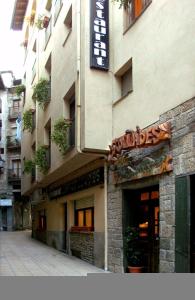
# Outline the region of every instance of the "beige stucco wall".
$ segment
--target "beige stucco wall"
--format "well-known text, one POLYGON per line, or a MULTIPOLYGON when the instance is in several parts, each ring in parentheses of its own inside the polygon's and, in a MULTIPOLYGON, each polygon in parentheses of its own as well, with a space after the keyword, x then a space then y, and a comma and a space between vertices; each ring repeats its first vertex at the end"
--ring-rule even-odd
MULTIPOLYGON (((193 50, 195 47, 195 41, 193 37, 193 29, 195 25, 195 19, 193 18, 195 11, 194 0, 184 1, 170 0, 153 0, 151 4, 132 27, 123 35, 123 11, 118 9, 118 4, 115 4, 113 10, 113 20, 112 24, 114 33, 114 74, 129 58, 133 58, 133 92, 127 97, 113 107, 113 125, 114 129, 113 136, 116 137, 122 134, 128 128, 135 129, 136 124, 142 128, 158 120, 159 115, 187 100, 194 96, 195 92, 195 74, 192 66, 195 62, 195 54, 193 50)), ((114 86, 115 94, 113 101, 117 101, 117 86, 115 82, 114 86)))
POLYGON ((36 206, 33 211, 35 212, 35 230, 38 226, 38 211, 45 209, 47 218, 47 231, 64 231, 65 227, 65 216, 64 203, 67 202, 68 230, 74 225, 74 200, 79 200, 91 198, 94 200, 94 222, 95 232, 104 232, 104 224, 105 226, 104 217, 104 190, 103 186, 99 186, 92 188, 59 198, 55 200, 47 201, 41 203, 36 206))

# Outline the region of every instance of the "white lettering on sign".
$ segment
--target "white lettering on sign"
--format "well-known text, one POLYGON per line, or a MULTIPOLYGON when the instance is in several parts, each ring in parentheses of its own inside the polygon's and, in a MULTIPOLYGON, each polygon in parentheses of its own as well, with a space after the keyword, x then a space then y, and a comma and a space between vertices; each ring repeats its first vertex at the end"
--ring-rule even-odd
POLYGON ((92 27, 93 25, 92 47, 91 52, 93 63, 90 65, 93 67, 99 67, 97 66, 108 68, 108 15, 108 0, 101 0, 97 1, 93 0, 96 2, 92 5, 96 6, 92 8, 96 10, 94 11, 93 9, 93 22, 92 27), (107 5, 106 10, 105 9, 105 5, 107 5), (107 59, 107 61, 104 60, 107 59))

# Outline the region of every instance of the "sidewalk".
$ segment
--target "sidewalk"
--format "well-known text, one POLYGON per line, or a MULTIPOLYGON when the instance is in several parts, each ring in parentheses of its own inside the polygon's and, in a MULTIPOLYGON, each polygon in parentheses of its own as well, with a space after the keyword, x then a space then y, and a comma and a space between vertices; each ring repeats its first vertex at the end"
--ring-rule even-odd
POLYGON ((4 232, 0 231, 0 276, 85 276, 89 273, 105 273, 104 270, 100 269, 81 260, 75 257, 71 257, 44 244, 31 238, 31 231, 4 232))

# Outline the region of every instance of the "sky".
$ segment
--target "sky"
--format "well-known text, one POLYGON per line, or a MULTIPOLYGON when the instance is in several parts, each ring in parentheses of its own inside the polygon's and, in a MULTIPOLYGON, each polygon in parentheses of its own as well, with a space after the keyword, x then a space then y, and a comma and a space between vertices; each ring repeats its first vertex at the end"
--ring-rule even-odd
POLYGON ((10 29, 11 25, 11 22, 15 0, 0 0, 0 71, 5 71, 9 70, 13 71, 14 75, 16 79, 22 78, 23 74, 23 50, 21 46, 20 46, 22 42, 22 31, 14 31, 10 29))

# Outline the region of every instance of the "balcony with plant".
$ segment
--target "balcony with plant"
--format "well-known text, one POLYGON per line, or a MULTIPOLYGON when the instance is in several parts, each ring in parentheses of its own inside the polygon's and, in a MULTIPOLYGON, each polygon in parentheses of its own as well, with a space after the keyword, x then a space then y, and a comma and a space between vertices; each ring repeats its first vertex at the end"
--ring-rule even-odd
POLYGON ((35 165, 39 166, 38 167, 38 170, 44 174, 45 175, 46 175, 50 167, 50 150, 49 146, 43 145, 41 146, 39 146, 35 153, 35 165))
POLYGON ((51 82, 49 80, 41 78, 38 83, 33 86, 33 92, 32 99, 36 101, 41 108, 44 109, 46 104, 51 100, 51 82))
POLYGON ((26 88, 25 85, 22 84, 17 86, 16 87, 15 89, 16 95, 20 97, 22 93, 24 93, 26 88))
POLYGON ((40 30, 44 29, 45 27, 45 30, 48 26, 50 21, 50 18, 44 15, 39 15, 38 18, 35 23, 36 27, 40 30))
POLYGON ((61 118, 57 120, 54 125, 54 129, 53 132, 51 136, 52 141, 59 147, 59 151, 64 155, 66 154, 67 150, 70 146, 69 139, 70 134, 70 130, 72 123, 70 119, 67 119, 61 118))
POLYGON ((31 108, 30 110, 26 110, 23 114, 22 120, 23 126, 23 130, 29 130, 27 131, 32 132, 33 130, 33 111, 31 108))

